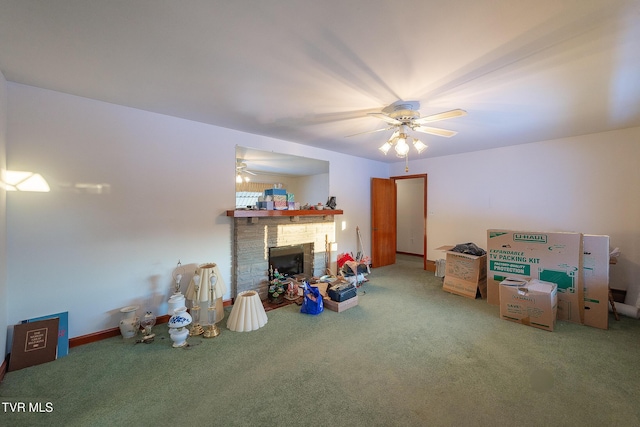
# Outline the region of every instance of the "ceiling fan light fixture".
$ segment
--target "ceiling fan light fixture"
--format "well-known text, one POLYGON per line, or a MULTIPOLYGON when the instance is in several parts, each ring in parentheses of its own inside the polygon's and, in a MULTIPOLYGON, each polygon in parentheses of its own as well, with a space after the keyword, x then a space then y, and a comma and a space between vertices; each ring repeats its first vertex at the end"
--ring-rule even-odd
POLYGON ((379 146, 379 150, 383 152, 386 155, 390 149, 392 145, 387 141, 380 147, 379 146))
POLYGON ((419 154, 421 153, 429 147, 417 138, 414 138, 413 143, 415 149, 416 149, 419 154))
POLYGON ((406 143, 406 139, 401 137, 402 138, 399 138, 395 146, 395 150, 397 155, 400 157, 402 157, 406 156, 409 151, 410 146, 406 143))
POLYGON ((239 184, 243 182, 243 181, 242 177, 240 173, 237 173, 236 178, 236 183, 240 183, 239 184))
POLYGON ((419 155, 429 147, 418 139, 413 137, 413 132, 419 132, 442 137, 451 137, 457 134, 456 131, 426 126, 423 124, 460 117, 467 115, 467 111, 460 109, 456 109, 443 112, 422 117, 419 112, 420 104, 418 101, 405 101, 399 100, 388 106, 378 113, 368 113, 392 126, 362 133, 370 133, 390 130, 394 130, 390 138, 378 149, 386 155, 392 146, 398 157, 407 159, 412 145, 419 155), (411 131, 409 135, 406 131, 411 131))

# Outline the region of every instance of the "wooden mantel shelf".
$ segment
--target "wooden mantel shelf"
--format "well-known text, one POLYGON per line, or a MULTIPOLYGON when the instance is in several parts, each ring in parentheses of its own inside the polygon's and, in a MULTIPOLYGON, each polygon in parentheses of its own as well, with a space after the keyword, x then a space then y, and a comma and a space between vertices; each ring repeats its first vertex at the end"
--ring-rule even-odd
POLYGON ((324 216, 339 215, 343 214, 343 210, 328 210, 324 209, 322 210, 228 210, 226 215, 230 217, 268 217, 283 216, 287 217, 304 216, 324 216))

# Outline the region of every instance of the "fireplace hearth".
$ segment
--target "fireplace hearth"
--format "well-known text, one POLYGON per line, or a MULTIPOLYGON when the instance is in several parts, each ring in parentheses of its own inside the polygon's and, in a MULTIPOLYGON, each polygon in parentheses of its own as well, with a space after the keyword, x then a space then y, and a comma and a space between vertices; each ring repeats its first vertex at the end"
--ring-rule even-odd
MULTIPOLYGON (((325 274, 325 258, 326 242, 335 241, 335 226, 333 214, 324 216, 305 216, 295 217, 295 220, 287 216, 274 216, 255 218, 235 217, 233 230, 232 267, 232 297, 243 291, 252 290, 258 292, 262 300, 267 299, 269 283, 270 253, 270 248, 281 247, 305 247, 302 274, 309 276, 320 276, 325 274)), ((299 260, 295 256, 288 262, 297 264, 299 260)))

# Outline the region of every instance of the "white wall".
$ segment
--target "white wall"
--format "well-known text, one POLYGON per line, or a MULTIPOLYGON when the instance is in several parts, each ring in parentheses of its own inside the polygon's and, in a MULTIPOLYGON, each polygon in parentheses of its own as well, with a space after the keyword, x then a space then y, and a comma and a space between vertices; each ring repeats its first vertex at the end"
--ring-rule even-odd
MULTIPOLYGON (((486 249, 486 229, 499 228, 539 231, 575 231, 584 233, 609 235, 612 247, 619 247, 622 253, 619 263, 611 268, 611 288, 628 289, 627 302, 635 305, 640 289, 640 200, 636 189, 640 187, 640 169, 637 164, 640 157, 640 127, 622 130, 437 158, 410 161, 411 174, 428 173, 428 259, 435 260, 442 256, 433 249, 442 245, 473 242, 486 249)), ((394 164, 391 168, 391 176, 402 175, 404 164, 394 164)))
POLYGON ((424 178, 413 178, 411 179, 402 179, 396 180, 397 192, 397 251, 402 252, 419 255, 423 255, 424 249, 423 239, 424 227, 424 178))
POLYGON ((235 144, 330 161, 330 192, 337 197, 338 205, 346 214, 336 217, 338 250, 356 250, 356 225, 369 234, 370 176, 388 176, 388 165, 283 141, 244 133, 8 82, 7 156, 9 169, 34 171, 42 174, 53 189, 50 193, 9 193, 7 199, 7 292, 9 325, 30 317, 65 311, 70 313, 69 336, 74 337, 118 326, 119 308, 133 304, 141 305, 139 313, 148 308, 164 315, 171 284, 171 274, 178 260, 191 268, 203 262, 216 262, 230 288, 232 220, 224 215, 226 210, 233 209, 235 197, 235 144), (74 189, 74 184, 107 184, 110 191, 97 194, 74 189))
MULTIPOLYGON (((2 363, 6 354, 8 317, 7 312, 8 308, 7 295, 7 268, 6 234, 7 230, 6 221, 6 191, 3 185, 0 185, 0 366, 2 363)), ((0 71, 0 182, 2 179, 2 175, 6 169, 6 111, 7 103, 6 80, 0 71)))

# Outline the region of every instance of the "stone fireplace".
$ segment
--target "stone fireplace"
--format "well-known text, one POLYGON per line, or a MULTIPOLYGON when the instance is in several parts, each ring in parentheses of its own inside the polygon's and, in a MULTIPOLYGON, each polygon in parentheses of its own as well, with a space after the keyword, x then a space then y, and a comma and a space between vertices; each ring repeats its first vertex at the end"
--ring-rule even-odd
POLYGON ((267 299, 269 275, 269 249, 275 247, 304 246, 308 254, 305 269, 314 276, 320 276, 326 273, 326 243, 335 241, 335 228, 334 215, 319 214, 312 215, 308 214, 297 216, 288 212, 304 212, 302 211, 281 211, 276 214, 263 214, 271 211, 229 211, 228 215, 234 217, 232 260, 232 297, 235 298, 238 293, 249 290, 258 292, 262 300, 267 299), (250 216, 255 214, 263 216, 250 216))

